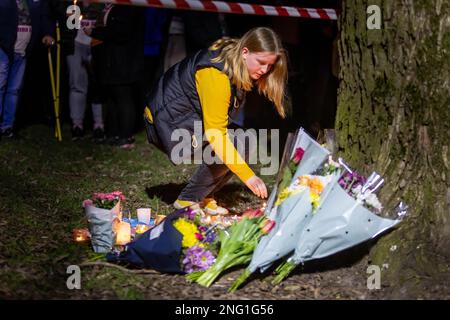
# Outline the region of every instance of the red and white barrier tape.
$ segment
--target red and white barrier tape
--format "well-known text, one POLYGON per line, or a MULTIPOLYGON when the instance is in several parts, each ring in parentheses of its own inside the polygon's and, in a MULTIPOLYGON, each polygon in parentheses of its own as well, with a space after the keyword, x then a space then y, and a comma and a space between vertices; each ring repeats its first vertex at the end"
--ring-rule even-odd
POLYGON ((337 11, 334 9, 310 8, 305 8, 282 6, 273 6, 243 3, 219 1, 179 0, 94 0, 95 2, 119 4, 124 4, 140 6, 165 8, 176 9, 214 12, 240 14, 262 15, 275 16, 283 16, 318 19, 333 20, 337 20, 337 11))

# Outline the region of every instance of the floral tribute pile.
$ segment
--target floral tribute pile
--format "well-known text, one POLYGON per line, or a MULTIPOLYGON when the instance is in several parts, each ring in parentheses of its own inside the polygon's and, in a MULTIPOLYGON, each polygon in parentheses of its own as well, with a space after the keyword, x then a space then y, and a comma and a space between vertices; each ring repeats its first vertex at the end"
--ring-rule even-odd
MULTIPOLYGON (((236 291, 255 271, 265 272, 273 263, 278 263, 272 283, 277 284, 284 280, 297 266, 311 260, 327 257, 375 237, 399 223, 401 219, 394 220, 381 217, 385 210, 376 193, 385 181, 378 173, 374 172, 367 177, 353 170, 340 158, 335 160, 327 149, 320 145, 301 128, 296 134, 296 138, 287 144, 277 180, 267 203, 260 208, 249 209, 238 215, 212 216, 195 207, 176 210, 155 224, 155 219, 143 228, 133 222, 131 218, 122 218, 122 205, 126 200, 121 192, 103 193, 94 193, 91 200, 85 200, 83 204, 88 218, 92 245, 95 251, 107 253, 107 261, 143 268, 151 268, 161 272, 185 274, 187 281, 209 287, 225 272, 234 266, 245 266, 244 270, 231 286, 229 291, 236 291)), ((406 206, 402 203, 398 216, 406 214, 406 206)))

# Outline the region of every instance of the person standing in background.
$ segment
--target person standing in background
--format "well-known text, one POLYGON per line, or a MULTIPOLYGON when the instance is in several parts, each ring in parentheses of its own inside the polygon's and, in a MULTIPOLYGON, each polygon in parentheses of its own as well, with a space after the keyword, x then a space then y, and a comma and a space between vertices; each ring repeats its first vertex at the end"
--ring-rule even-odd
MULTIPOLYGON (((93 140, 98 143, 102 142, 105 138, 101 99, 99 94, 96 82, 96 76, 91 65, 92 59, 91 50, 92 38, 85 34, 84 30, 82 29, 66 30, 72 34, 71 40, 67 44, 68 50, 71 49, 69 54, 66 56, 69 75, 69 99, 70 115, 72 122, 72 140, 78 140, 83 137, 85 132, 84 127, 85 111, 89 93, 92 108, 93 122, 93 140)), ((91 0, 84 0, 78 4, 81 8, 83 18, 81 22, 81 27, 92 27, 101 11, 103 5, 99 4, 91 4, 91 0)))
POLYGON ((94 28, 88 27, 84 28, 84 32, 95 39, 103 42, 95 47, 94 63, 99 71, 100 82, 105 91, 106 105, 106 131, 109 143, 125 149, 130 149, 134 147, 134 136, 136 105, 139 99, 133 93, 138 85, 140 78, 140 73, 143 68, 144 62, 144 11, 140 7, 106 4, 104 9, 94 28))
POLYGON ((181 15, 177 14, 173 14, 170 20, 168 35, 167 46, 165 49, 164 62, 164 73, 171 67, 186 57, 185 25, 181 15))
POLYGON ((3 137, 13 137, 13 130, 15 118, 20 92, 22 87, 27 57, 38 40, 42 38, 42 43, 47 46, 51 46, 55 44, 53 33, 53 27, 48 15, 48 4, 46 0, 1 0, 0 5, 0 116, 1 120, 0 127, 0 132, 3 137))

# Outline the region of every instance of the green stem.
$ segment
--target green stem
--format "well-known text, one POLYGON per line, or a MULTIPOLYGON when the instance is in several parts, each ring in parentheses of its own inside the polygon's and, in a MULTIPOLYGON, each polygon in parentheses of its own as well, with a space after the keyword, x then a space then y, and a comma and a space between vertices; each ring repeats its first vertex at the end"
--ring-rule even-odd
POLYGON ((287 261, 276 270, 278 274, 275 277, 272 282, 273 285, 277 285, 281 283, 292 271, 296 268, 297 264, 287 261))
POLYGON ((252 273, 253 272, 246 268, 243 273, 239 276, 231 286, 229 290, 230 294, 232 292, 235 292, 248 278, 252 273))
POLYGON ((205 271, 196 271, 198 272, 193 272, 189 274, 186 275, 186 278, 188 282, 193 283, 191 282, 196 282, 201 275, 204 274, 205 271))

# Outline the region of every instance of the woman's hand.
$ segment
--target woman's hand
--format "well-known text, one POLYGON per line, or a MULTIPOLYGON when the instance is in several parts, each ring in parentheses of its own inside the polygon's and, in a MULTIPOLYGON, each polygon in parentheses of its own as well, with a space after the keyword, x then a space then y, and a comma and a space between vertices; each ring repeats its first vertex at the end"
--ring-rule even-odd
POLYGON ((268 197, 267 196, 267 189, 265 184, 262 179, 261 179, 255 175, 251 177, 245 182, 245 183, 248 188, 257 196, 263 199, 268 197))

